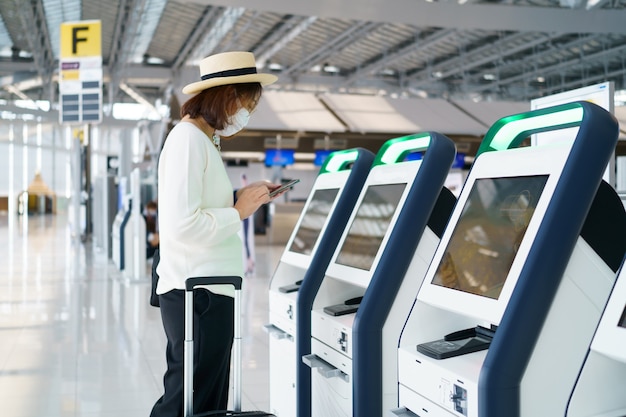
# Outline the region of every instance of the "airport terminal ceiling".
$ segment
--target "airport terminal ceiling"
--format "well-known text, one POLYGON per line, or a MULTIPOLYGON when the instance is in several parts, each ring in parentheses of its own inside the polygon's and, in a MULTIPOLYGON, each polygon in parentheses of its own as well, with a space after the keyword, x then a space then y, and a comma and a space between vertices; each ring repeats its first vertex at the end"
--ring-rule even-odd
POLYGON ((527 102, 531 99, 605 81, 614 81, 616 92, 626 88, 626 0, 507 0, 503 1, 347 0, 256 0, 0 0, 0 98, 5 104, 17 99, 58 101, 59 29, 62 21, 101 20, 105 103, 123 102, 174 103, 186 99, 177 93, 183 85, 198 78, 197 61, 206 55, 229 50, 246 50, 254 52, 263 71, 276 73, 280 81, 267 89, 272 91, 372 95, 394 98, 434 98, 448 100, 527 102))

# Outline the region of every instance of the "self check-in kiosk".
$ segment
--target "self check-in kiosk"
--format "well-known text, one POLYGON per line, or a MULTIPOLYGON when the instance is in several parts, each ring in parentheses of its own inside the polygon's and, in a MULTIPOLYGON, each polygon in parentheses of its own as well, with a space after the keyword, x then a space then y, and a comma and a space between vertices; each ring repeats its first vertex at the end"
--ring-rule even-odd
MULTIPOLYGON (((265 326, 271 336, 269 342, 270 409, 273 414, 289 417, 298 415, 296 409, 297 368, 300 364, 296 352, 295 334, 301 331, 296 321, 298 317, 296 305, 299 289, 305 282, 319 280, 325 271, 333 252, 330 248, 335 248, 371 167, 375 155, 367 150, 358 148, 331 153, 323 164, 271 280, 269 291, 269 324, 265 326)), ((310 326, 304 326, 303 331, 310 335, 310 326)), ((311 315, 307 313, 308 323, 311 315)))
POLYGON ((121 186, 122 190, 120 198, 122 199, 123 203, 113 222, 112 239, 112 252, 114 264, 122 271, 124 276, 128 278, 141 279, 145 276, 146 248, 146 224, 145 220, 141 214, 140 205, 140 172, 137 167, 131 174, 130 189, 130 193, 126 194, 122 193, 125 187, 121 186))
POLYGON ((311 353, 302 357, 303 362, 311 367, 311 415, 315 417, 380 415, 383 411, 382 402, 383 357, 396 354, 398 337, 411 300, 407 300, 407 311, 401 316, 398 311, 390 311, 389 306, 402 286, 401 281, 419 242, 423 252, 433 254, 439 238, 430 228, 442 230, 456 200, 450 191, 443 186, 455 156, 455 146, 450 139, 436 133, 423 133, 387 141, 379 152, 354 209, 311 305, 311 353), (426 151, 421 161, 404 162, 405 155, 416 151, 426 151), (397 334, 395 339, 383 340, 386 331, 397 334), (433 221, 429 224, 435 207, 438 212, 433 221))
POLYGON ((112 258, 115 265, 122 271, 125 269, 125 261, 127 249, 126 245, 126 241, 130 242, 131 239, 130 234, 128 240, 126 239, 127 225, 130 219, 132 211, 132 200, 125 195, 122 207, 115 216, 112 228, 112 258))
POLYGON ((621 417, 626 416, 626 273, 626 267, 622 264, 618 277, 595 334, 589 351, 568 405, 566 417, 621 417))
POLYGON ((487 133, 403 329, 398 354, 399 390, 399 408, 389 411, 388 415, 403 416, 535 417, 565 415, 569 398, 625 251, 626 231, 623 208, 614 190, 600 179, 617 142, 617 122, 608 112, 589 102, 577 102, 500 119, 487 133), (574 144, 516 148, 530 133, 580 126, 574 144))

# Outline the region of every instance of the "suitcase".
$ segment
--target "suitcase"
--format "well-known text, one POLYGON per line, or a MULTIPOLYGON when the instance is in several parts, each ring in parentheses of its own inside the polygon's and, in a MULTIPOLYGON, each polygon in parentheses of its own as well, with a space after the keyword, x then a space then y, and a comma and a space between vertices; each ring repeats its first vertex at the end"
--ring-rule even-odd
POLYGON ((241 372, 242 368, 241 347, 241 298, 242 278, 237 276, 222 276, 218 277, 195 277, 186 279, 185 306, 185 331, 184 350, 183 413, 183 417, 217 417, 222 416, 275 417, 275 415, 261 411, 241 411, 241 395, 242 391, 241 372), (212 411, 200 414, 193 414, 193 306, 194 298, 193 289, 198 286, 216 285, 219 284, 230 284, 235 288, 234 301, 234 330, 233 349, 234 353, 233 372, 234 397, 233 402, 234 410, 212 411))

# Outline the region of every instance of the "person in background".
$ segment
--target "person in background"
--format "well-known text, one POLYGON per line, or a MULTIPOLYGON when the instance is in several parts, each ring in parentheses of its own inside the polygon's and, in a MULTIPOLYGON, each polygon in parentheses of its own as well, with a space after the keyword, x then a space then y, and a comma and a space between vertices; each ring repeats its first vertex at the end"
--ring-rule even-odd
MULTIPOLYGON (((220 156, 220 138, 233 136, 245 127, 261 96, 263 87, 276 81, 275 75, 258 73, 254 56, 251 52, 226 52, 204 58, 199 64, 201 80, 185 86, 182 93, 194 95, 181 106, 181 120, 168 134, 159 158, 158 175, 160 259, 156 269, 159 278, 156 287, 167 344, 166 352, 167 368, 164 377, 164 394, 153 406, 151 417, 166 417, 183 416, 184 295, 185 279, 196 276, 245 276, 241 235, 242 221, 250 216, 261 206, 271 201, 269 193, 280 186, 267 181, 258 181, 234 191, 220 156)), ((194 414, 227 408, 228 399, 230 358, 233 335, 233 288, 228 286, 211 286, 196 291, 194 309, 195 340, 194 345, 194 414)))
POLYGON ((157 214, 158 206, 156 201, 149 201, 146 205, 144 209, 144 216, 146 223, 146 227, 147 241, 146 240, 147 260, 148 259, 152 258, 158 248, 159 244, 158 219, 157 214))

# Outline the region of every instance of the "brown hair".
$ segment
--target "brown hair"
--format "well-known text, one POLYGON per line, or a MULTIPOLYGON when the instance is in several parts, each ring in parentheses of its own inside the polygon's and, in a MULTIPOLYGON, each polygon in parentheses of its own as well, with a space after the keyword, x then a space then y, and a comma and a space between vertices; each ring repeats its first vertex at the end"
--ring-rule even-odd
POLYGON ((188 114, 191 118, 203 117, 208 124, 217 130, 221 130, 225 128, 229 121, 229 117, 235 113, 238 109, 238 105, 237 100, 250 111, 254 110, 262 94, 262 87, 260 83, 243 83, 241 84, 231 84, 209 88, 198 93, 183 104, 181 108, 181 118, 188 114))

